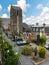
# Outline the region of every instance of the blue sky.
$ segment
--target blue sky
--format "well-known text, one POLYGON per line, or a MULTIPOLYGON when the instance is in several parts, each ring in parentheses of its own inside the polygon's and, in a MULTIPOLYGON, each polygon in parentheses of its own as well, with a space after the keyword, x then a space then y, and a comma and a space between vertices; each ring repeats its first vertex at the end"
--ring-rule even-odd
POLYGON ((23 22, 27 23, 28 24, 33 24, 37 23, 37 22, 41 24, 41 22, 44 23, 48 24, 49 22, 49 0, 0 0, 0 17, 4 18, 9 17, 10 17, 10 6, 11 4, 20 6, 22 8, 23 14, 23 22))

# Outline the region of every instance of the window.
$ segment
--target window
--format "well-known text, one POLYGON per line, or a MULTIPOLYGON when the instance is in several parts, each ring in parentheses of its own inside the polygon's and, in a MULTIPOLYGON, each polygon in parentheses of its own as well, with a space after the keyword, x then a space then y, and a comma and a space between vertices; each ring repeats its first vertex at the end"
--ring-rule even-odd
POLYGON ((35 28, 33 28, 33 31, 35 31, 35 28))
POLYGON ((38 31, 38 28, 36 28, 36 31, 38 31))

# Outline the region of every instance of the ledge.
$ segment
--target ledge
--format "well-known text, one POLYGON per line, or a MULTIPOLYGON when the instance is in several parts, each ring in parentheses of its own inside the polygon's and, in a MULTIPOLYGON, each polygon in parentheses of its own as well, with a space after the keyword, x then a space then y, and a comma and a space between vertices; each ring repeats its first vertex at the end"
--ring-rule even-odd
POLYGON ((32 60, 32 63, 34 63, 34 65, 38 65, 42 63, 48 59, 49 59, 49 58, 45 58, 47 59, 43 59, 42 61, 36 62, 32 60))

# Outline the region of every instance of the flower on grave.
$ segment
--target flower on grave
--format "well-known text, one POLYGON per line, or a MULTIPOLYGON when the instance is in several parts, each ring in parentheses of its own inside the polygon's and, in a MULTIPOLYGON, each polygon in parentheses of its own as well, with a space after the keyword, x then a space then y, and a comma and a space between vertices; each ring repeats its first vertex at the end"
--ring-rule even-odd
POLYGON ((15 52, 15 55, 18 55, 18 52, 15 52))
POLYGON ((9 50, 6 51, 9 53, 9 50))

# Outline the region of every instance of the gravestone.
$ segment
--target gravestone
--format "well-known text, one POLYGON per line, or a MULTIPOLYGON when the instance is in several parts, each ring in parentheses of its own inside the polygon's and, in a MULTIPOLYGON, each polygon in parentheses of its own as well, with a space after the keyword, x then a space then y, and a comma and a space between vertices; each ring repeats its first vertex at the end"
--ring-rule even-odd
POLYGON ((40 42, 40 35, 37 35, 37 43, 39 46, 40 42))

